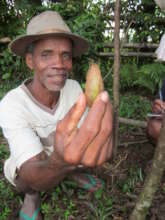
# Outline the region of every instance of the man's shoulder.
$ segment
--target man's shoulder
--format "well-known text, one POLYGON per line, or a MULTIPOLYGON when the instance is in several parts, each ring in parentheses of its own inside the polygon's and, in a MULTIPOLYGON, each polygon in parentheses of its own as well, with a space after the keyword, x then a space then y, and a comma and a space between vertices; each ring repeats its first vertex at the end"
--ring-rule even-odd
POLYGON ((65 85, 61 91, 60 99, 60 103, 63 109, 64 105, 65 107, 66 109, 66 105, 69 109, 77 100, 77 99, 82 92, 82 90, 80 84, 75 80, 69 79, 68 78, 65 84, 65 85))
POLYGON ((0 107, 4 105, 7 106, 11 104, 11 103, 15 103, 19 102, 21 97, 22 97, 23 93, 23 89, 22 91, 21 86, 19 86, 7 92, 5 96, 0 100, 0 107))
POLYGON ((19 94, 20 93, 22 89, 21 90, 21 86, 19 86, 17 87, 12 89, 7 92, 2 99, 2 100, 6 99, 11 98, 19 94))
POLYGON ((79 82, 73 79, 67 79, 66 84, 68 86, 73 86, 71 85, 80 86, 79 82))
POLYGON ((65 86, 64 85, 64 90, 69 90, 70 92, 73 91, 74 93, 74 90, 81 90, 81 87, 78 81, 71 79, 67 79, 65 86))
MULTIPOLYGON (((21 115, 20 114, 22 108, 21 107, 22 105, 20 99, 21 95, 21 88, 19 87, 16 88, 11 90, 0 100, 0 125, 3 127, 7 126, 8 122, 11 121, 11 125, 13 123, 12 118, 16 117, 17 114, 21 115)), ((22 97, 21 99, 23 100, 22 97)))

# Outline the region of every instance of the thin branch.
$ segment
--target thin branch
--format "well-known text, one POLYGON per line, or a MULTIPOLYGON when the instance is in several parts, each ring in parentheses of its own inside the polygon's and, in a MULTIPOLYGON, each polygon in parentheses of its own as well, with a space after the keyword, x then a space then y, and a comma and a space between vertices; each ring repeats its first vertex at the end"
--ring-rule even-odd
POLYGON ((135 141, 125 142, 119 143, 118 147, 119 146, 127 146, 129 145, 140 144, 146 143, 150 140, 146 139, 139 140, 141 139, 135 141))
MULTIPOLYGON (((152 52, 128 52, 124 51, 126 52, 121 52, 120 55, 124 57, 147 57, 156 58, 156 54, 152 52)), ((114 57, 114 53, 112 52, 101 52, 97 54, 99 55, 97 56, 104 57, 114 57)), ((107 78, 107 74, 106 76, 103 78, 107 78)))
POLYGON ((119 122, 123 124, 131 125, 139 127, 146 128, 147 126, 147 121, 143 121, 131 119, 123 118, 124 117, 119 117, 119 122))
POLYGON ((8 37, 2 37, 4 38, 0 38, 0 43, 3 44, 10 43, 11 41, 12 40, 8 37))
MULTIPOLYGON (((148 49, 146 48, 151 49, 155 49, 157 48, 159 44, 153 43, 122 43, 122 40, 121 43, 121 47, 124 48, 129 48, 142 49, 140 48, 146 49, 144 48, 148 49)), ((106 43, 102 46, 105 48, 113 48, 114 46, 114 44, 112 43, 106 43)))

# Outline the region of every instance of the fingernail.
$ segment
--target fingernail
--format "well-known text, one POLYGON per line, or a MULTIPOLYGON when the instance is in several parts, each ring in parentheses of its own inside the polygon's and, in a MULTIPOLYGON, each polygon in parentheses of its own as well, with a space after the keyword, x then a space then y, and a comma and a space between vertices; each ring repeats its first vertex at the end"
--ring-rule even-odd
POLYGON ((106 103, 108 101, 109 97, 108 93, 105 91, 101 93, 101 100, 106 103))

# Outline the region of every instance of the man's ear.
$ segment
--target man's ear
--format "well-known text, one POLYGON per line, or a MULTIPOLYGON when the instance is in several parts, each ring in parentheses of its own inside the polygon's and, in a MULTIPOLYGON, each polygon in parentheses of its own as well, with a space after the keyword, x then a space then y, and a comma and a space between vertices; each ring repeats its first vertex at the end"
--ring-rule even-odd
POLYGON ((27 52, 25 59, 26 63, 30 70, 33 70, 33 63, 32 58, 32 54, 28 53, 27 52))

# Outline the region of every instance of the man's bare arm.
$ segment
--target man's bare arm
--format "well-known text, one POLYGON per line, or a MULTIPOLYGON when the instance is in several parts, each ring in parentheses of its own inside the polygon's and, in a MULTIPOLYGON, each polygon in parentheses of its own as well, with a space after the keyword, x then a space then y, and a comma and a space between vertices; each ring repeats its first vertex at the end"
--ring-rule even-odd
POLYGON ((102 164, 111 157, 112 151, 112 142, 111 138, 112 134, 112 105, 110 104, 108 94, 104 92, 105 93, 100 94, 89 111, 89 112, 82 125, 78 128, 78 123, 86 108, 86 100, 84 95, 81 96, 78 101, 67 114, 64 119, 59 122, 57 126, 55 136, 54 151, 50 157, 45 160, 37 160, 37 158, 33 158, 23 164, 19 172, 20 179, 35 190, 40 190, 47 189, 54 185, 59 183, 68 173, 74 171, 78 165, 83 165, 89 167, 94 167, 102 164))
POLYGON ((16 180, 16 184, 18 188, 25 190, 30 188, 36 190, 44 190, 49 189, 60 182, 69 172, 75 171, 75 166, 66 162, 64 156, 64 148, 69 142, 71 138, 70 132, 72 132, 73 124, 76 128, 78 123, 86 108, 86 102, 83 95, 69 112, 67 116, 62 120, 58 123, 54 139, 54 151, 49 158, 44 152, 34 157, 23 163, 18 172, 18 175, 16 180))
POLYGON ((49 157, 43 152, 38 155, 30 159, 24 163, 23 164, 18 172, 18 175, 16 179, 16 184, 18 188, 22 191, 22 189, 26 191, 28 191, 31 189, 38 191, 45 190, 47 190, 56 185, 69 173, 73 172, 75 170, 75 166, 70 165, 61 160, 53 154, 49 157))

